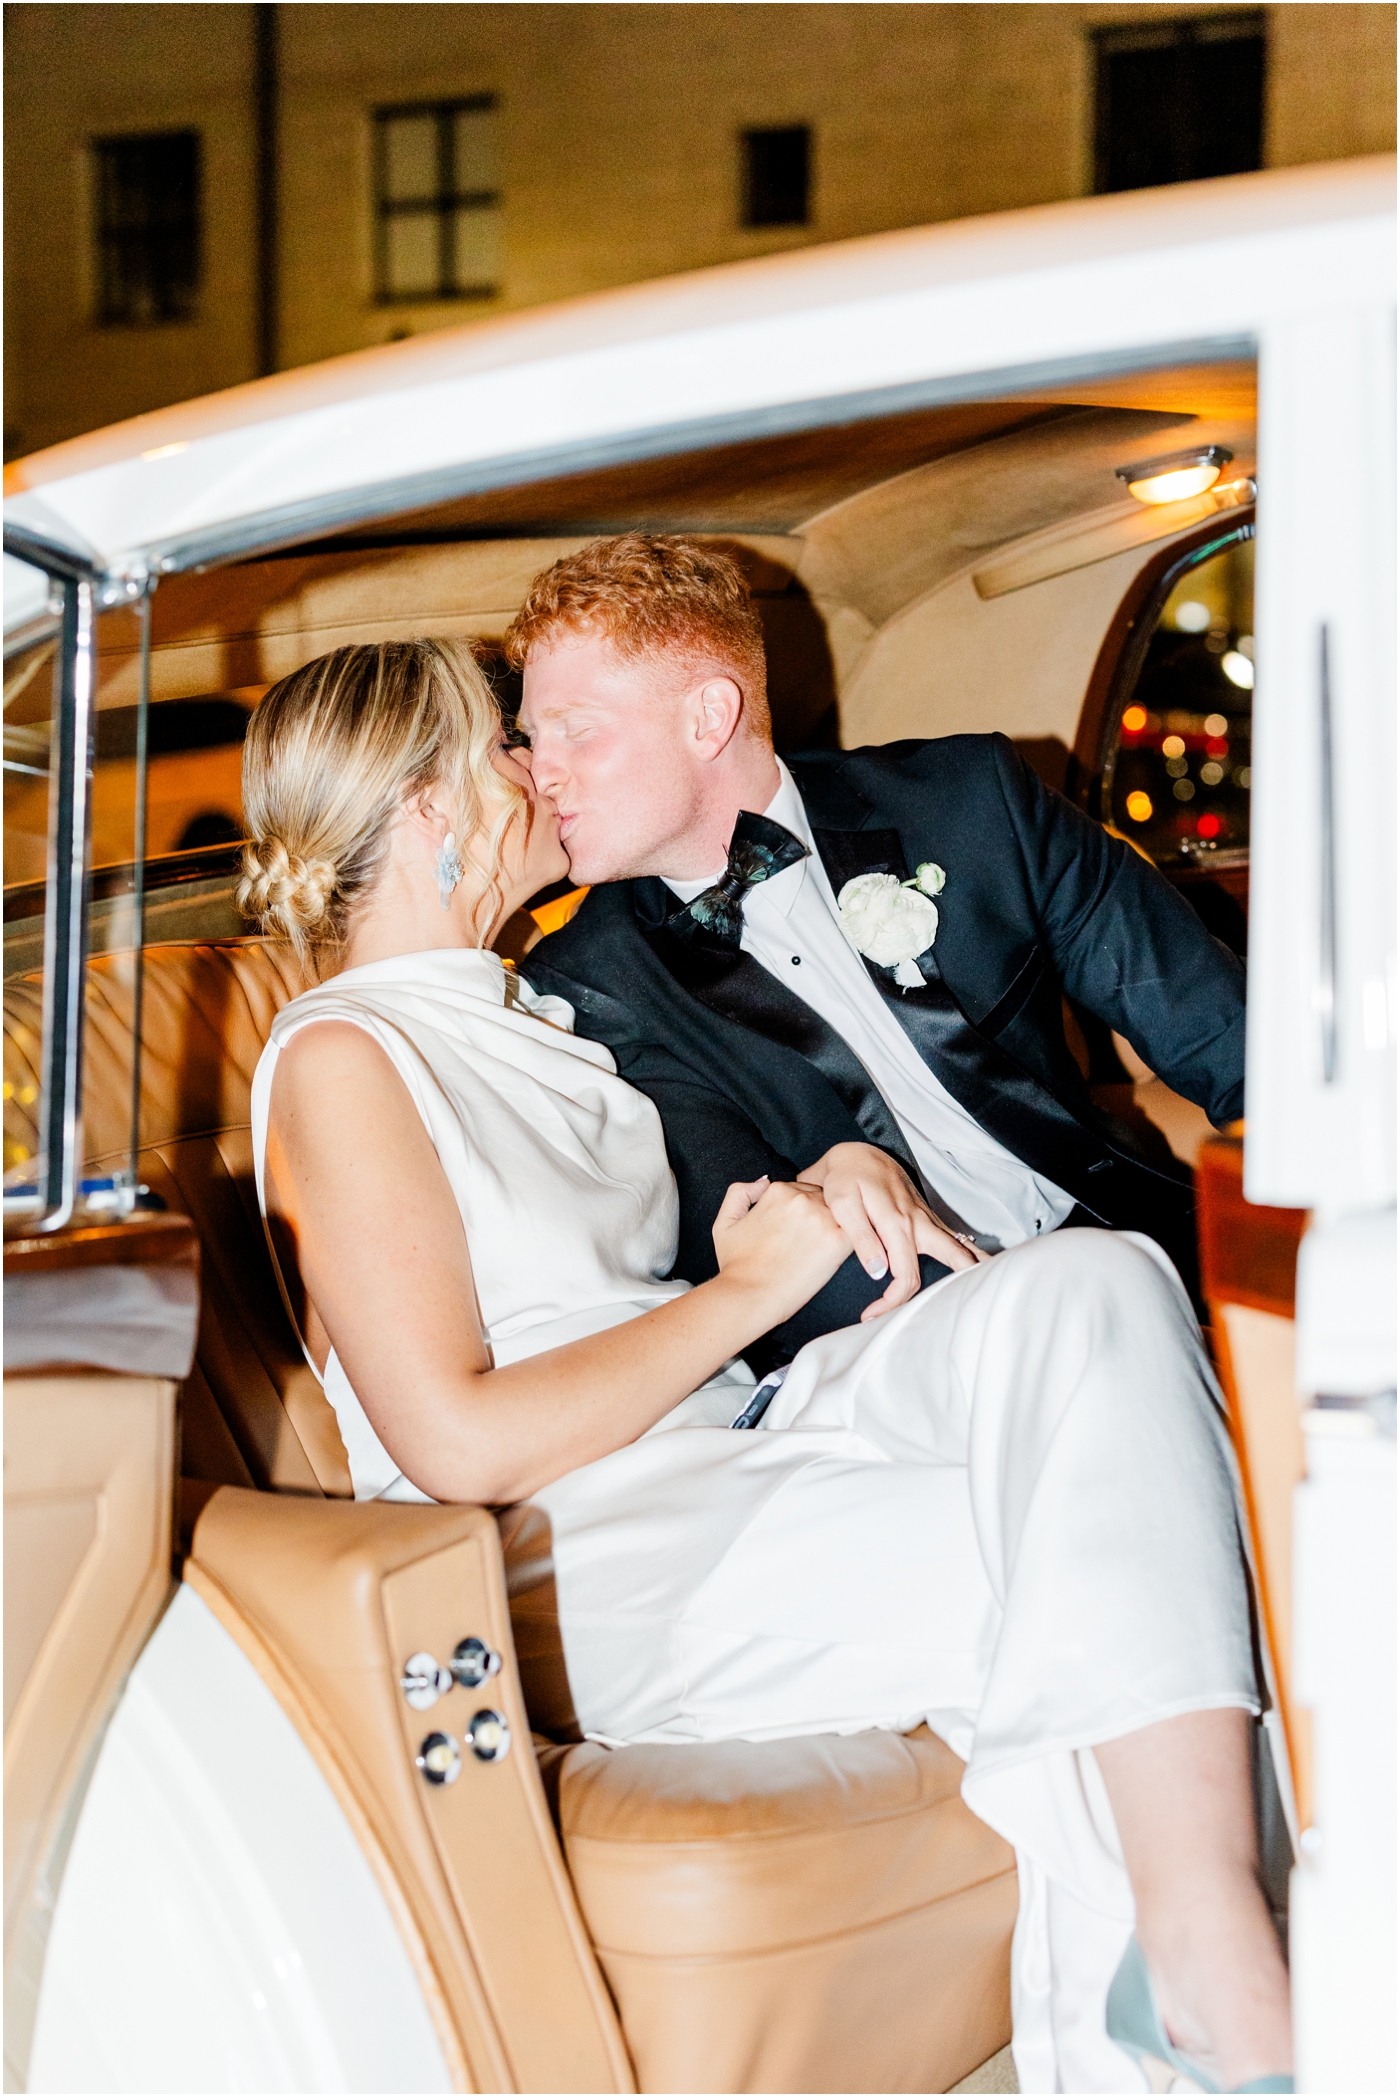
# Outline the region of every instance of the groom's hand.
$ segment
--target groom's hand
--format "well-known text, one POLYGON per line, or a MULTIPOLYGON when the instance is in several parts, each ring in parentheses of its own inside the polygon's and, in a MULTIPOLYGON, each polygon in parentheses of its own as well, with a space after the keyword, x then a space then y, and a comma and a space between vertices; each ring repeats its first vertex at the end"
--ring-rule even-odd
POLYGON ((874 1280, 890 1274, 889 1288, 862 1313, 862 1323, 878 1317, 908 1301, 920 1289, 919 1254, 927 1254, 953 1270, 970 1267, 983 1257, 952 1236, 933 1216, 903 1170, 888 1154, 873 1145, 847 1143, 835 1146, 799 1175, 799 1182, 820 1188, 829 1209, 849 1238, 857 1258, 874 1280))

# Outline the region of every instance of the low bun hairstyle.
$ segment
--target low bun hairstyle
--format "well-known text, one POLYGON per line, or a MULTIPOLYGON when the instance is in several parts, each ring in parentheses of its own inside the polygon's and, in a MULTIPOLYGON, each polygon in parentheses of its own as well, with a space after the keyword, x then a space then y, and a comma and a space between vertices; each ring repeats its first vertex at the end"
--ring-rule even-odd
POLYGON ((325 859, 309 862, 289 850, 280 837, 270 835, 246 844, 243 857, 243 879, 238 891, 239 909, 267 930, 276 930, 289 937, 315 940, 322 932, 336 886, 336 867, 325 859))
POLYGON ((343 943, 354 911, 382 872, 388 828, 407 799, 436 787, 460 813, 455 826, 463 858, 476 869, 487 891, 498 884, 501 847, 508 829, 527 807, 522 792, 495 767, 502 721, 496 702, 469 650, 461 644, 426 639, 344 647, 319 658, 271 687, 253 713, 243 750, 243 803, 248 832, 238 906, 266 932, 290 939, 299 956, 343 943))

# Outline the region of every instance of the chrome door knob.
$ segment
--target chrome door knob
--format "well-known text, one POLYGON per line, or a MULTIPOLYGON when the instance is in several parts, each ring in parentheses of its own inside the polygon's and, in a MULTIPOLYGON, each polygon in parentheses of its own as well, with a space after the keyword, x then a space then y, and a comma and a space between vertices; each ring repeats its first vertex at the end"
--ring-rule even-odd
POLYGON ((428 1783, 436 1786, 451 1785, 458 1779, 462 1766, 462 1756, 455 1740, 449 1734, 434 1731, 424 1738, 415 1759, 415 1765, 428 1783))
POLYGON ((511 1744, 510 1727, 501 1713, 490 1709, 483 1709, 475 1714, 466 1729, 465 1741, 477 1759, 484 1762, 499 1762, 508 1754, 511 1744))
POLYGON ((501 1655, 478 1637, 470 1636, 460 1641, 454 1650, 450 1664, 452 1677, 463 1689, 474 1689, 499 1671, 502 1664, 501 1655))
POLYGON ((401 1690, 410 1707, 419 1711, 429 1709, 454 1686, 454 1671, 439 1665, 434 1656, 421 1650, 405 1662, 400 1683, 401 1690))

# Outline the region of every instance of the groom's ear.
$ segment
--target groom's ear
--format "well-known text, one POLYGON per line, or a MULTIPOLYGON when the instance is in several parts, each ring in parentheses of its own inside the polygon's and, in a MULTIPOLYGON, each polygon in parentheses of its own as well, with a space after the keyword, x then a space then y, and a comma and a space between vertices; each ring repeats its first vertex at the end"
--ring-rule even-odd
POLYGON ((737 682, 727 675, 707 678, 691 695, 696 753, 704 762, 712 761, 721 755, 733 739, 743 715, 743 695, 737 682))

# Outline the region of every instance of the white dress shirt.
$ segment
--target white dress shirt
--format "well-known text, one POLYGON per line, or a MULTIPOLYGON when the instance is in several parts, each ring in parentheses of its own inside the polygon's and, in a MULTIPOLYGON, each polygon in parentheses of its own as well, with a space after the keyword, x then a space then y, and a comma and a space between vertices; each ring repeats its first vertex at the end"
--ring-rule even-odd
MULTIPOLYGON (((1072 1210, 1075 1199, 1011 1154, 952 1097, 912 1045, 840 924, 835 897, 817 852, 801 795, 788 769, 779 761, 781 785, 764 815, 793 833, 807 848, 809 857, 746 891, 742 947, 832 1026, 855 1052, 901 1127, 916 1162, 930 1208, 950 1227, 970 1233, 985 1250, 1003 1249, 1057 1226, 1072 1210)), ((681 902, 689 902, 720 878, 722 867, 703 880, 667 882, 681 902)), ((958 908, 958 899, 945 891, 939 910, 958 908)))

